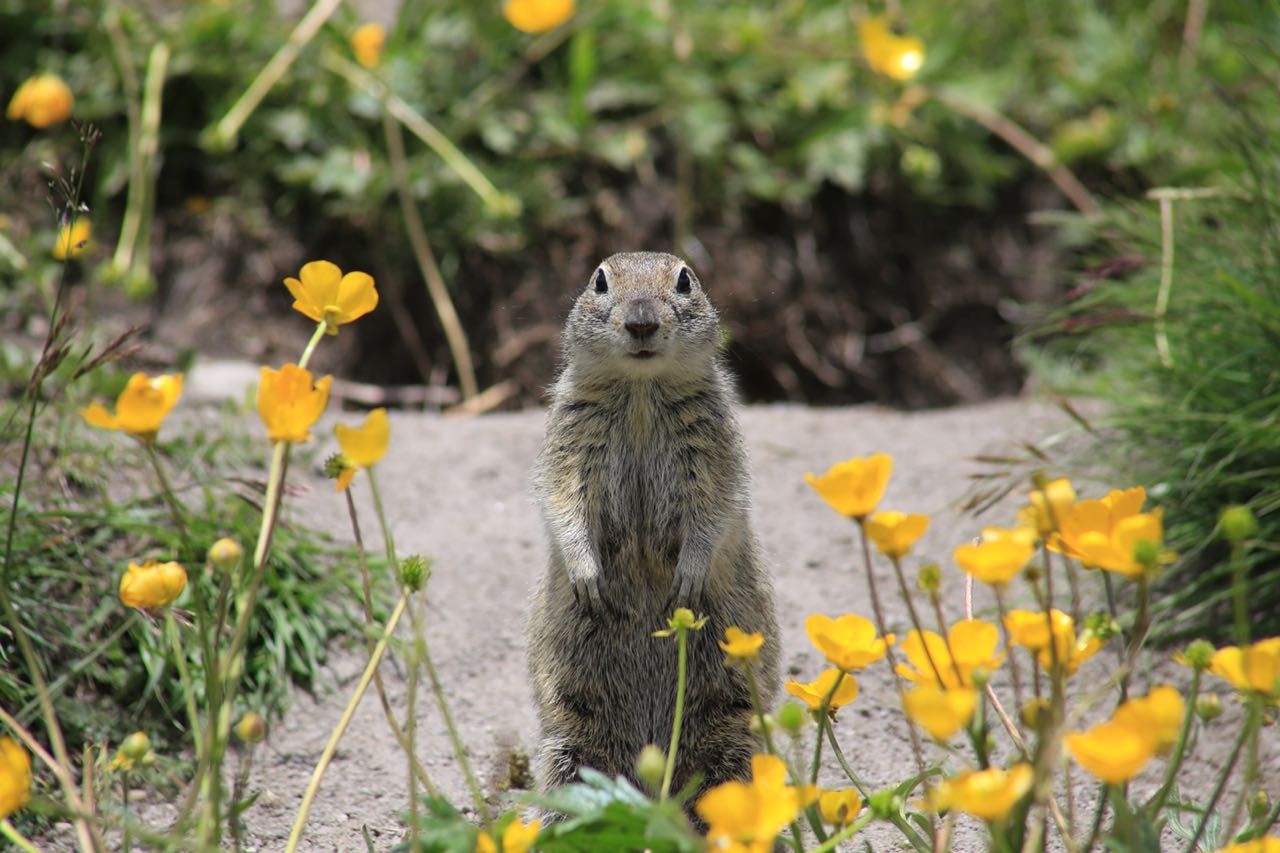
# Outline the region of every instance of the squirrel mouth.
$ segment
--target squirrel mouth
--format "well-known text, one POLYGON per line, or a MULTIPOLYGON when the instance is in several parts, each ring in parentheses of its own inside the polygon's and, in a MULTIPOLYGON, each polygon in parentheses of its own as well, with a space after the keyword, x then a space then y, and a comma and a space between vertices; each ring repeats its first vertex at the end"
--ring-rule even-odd
POLYGON ((638 359, 648 359, 654 357, 657 353, 652 350, 640 350, 630 353, 631 357, 638 359))

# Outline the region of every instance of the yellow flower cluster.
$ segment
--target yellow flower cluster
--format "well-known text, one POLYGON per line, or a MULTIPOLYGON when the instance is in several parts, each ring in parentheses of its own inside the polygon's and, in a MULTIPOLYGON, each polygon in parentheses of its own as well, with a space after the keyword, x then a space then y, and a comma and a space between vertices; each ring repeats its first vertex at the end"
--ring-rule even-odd
POLYGON ((500 847, 491 834, 483 831, 479 833, 476 840, 475 853, 524 853, 531 849, 541 829, 541 820, 536 820, 526 823, 514 818, 502 833, 500 847))
POLYGON ((812 614, 806 621, 806 630, 812 643, 835 668, 823 671, 813 682, 801 683, 791 679, 785 686, 786 691, 806 703, 810 710, 818 711, 825 707, 832 715, 840 707, 854 700, 858 691, 857 681, 851 673, 869 666, 884 657, 888 648, 895 640, 893 635, 878 637, 874 624, 861 616, 846 614, 834 619, 822 614, 812 614))
POLYGON ((1090 634, 1077 638, 1074 622, 1071 616, 1055 608, 1047 618, 1043 612, 1014 609, 1004 617, 1004 623, 1012 643, 1037 654, 1039 664, 1047 669, 1059 667, 1068 675, 1073 674, 1083 662, 1093 656, 1102 647, 1102 640, 1090 634), (1053 638, 1052 647, 1049 638, 1051 629, 1053 638))
POLYGON ((772 853, 774 840, 780 830, 792 822, 801 810, 816 800, 819 792, 814 786, 788 786, 786 767, 780 758, 769 755, 755 755, 752 760, 752 782, 732 781, 712 787, 695 804, 696 813, 708 824, 707 843, 709 851, 733 851, 737 853, 772 853))
POLYGON ((934 811, 956 809, 984 820, 993 821, 1003 819, 1013 807, 1030 791, 1034 778, 1034 770, 1029 763, 1018 763, 1007 770, 996 767, 975 771, 964 772, 943 781, 929 793, 927 804, 934 811))
POLYGON ((1176 742, 1185 712, 1185 703, 1177 690, 1167 685, 1152 690, 1147 696, 1127 701, 1117 708, 1111 719, 1084 732, 1067 733, 1066 744, 1075 761, 1100 780, 1109 784, 1119 784, 1136 776, 1156 753, 1166 750, 1176 742))

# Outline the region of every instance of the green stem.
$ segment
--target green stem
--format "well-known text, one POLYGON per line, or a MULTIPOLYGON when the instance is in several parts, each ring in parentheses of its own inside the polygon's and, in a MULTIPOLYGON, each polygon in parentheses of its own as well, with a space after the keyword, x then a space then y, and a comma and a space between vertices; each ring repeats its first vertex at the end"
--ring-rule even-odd
POLYGON ((758 722, 767 753, 771 755, 780 755, 773 743, 770 731, 765 719, 765 713, 751 665, 746 663, 743 668, 748 687, 750 697, 758 722))
POLYGON ((6 818, 0 821, 0 833, 18 848, 26 853, 40 853, 39 849, 16 829, 9 820, 6 818))
POLYGON ((371 467, 366 470, 374 503, 375 513, 378 519, 383 536, 386 556, 393 572, 397 571, 398 565, 394 541, 380 495, 374 469, 371 467))
POLYGON ((474 804, 483 824, 489 821, 489 810, 477 778, 467 756, 467 752, 455 723, 440 681, 431 658, 428 644, 423 636, 420 651, 421 663, 427 675, 432 692, 445 723, 447 732, 473 798, 474 804))
POLYGON ((120 775, 122 802, 121 806, 123 818, 122 823, 122 850, 126 853, 131 853, 131 844, 129 795, 128 770, 122 770, 120 775))
POLYGON ((419 671, 416 661, 420 658, 422 643, 420 629, 420 619, 415 605, 411 603, 409 607, 414 634, 413 650, 414 658, 410 662, 408 678, 408 690, 405 726, 406 733, 404 750, 407 756, 407 778, 409 802, 409 831, 410 853, 420 853, 421 848, 419 834, 419 808, 417 794, 417 779, 415 767, 416 760, 417 694, 419 671))
POLYGON ((203 755, 204 749, 194 693, 185 653, 175 619, 172 613, 172 608, 165 608, 165 627, 178 671, 190 730, 194 743, 197 760, 203 755))
POLYGON ((1193 673, 1179 736, 1172 755, 1168 761, 1164 780, 1161 787, 1143 807, 1150 821, 1155 822, 1173 788, 1189 738, 1191 728, 1195 715, 1195 707, 1199 690, 1202 672, 1198 667, 1193 673))
POLYGON ((1234 604, 1234 616, 1237 645, 1243 650, 1250 643, 1250 633, 1248 603, 1247 576, 1248 565, 1245 556, 1245 548, 1242 543, 1233 543, 1231 547, 1232 589, 1234 604))
POLYGON ((868 812, 812 850, 810 853, 827 853, 836 849, 840 843, 852 837, 868 825, 876 816, 868 810, 868 812))
POLYGON ((157 452, 152 441, 145 440, 141 443, 160 484, 161 491, 184 546, 190 546, 188 531, 181 507, 177 500, 172 486, 165 473, 157 452))
POLYGON ((1004 643, 1008 653, 1010 671, 1016 706, 1015 710, 1014 721, 1019 737, 1023 737, 1021 721, 1023 702, 1023 695, 1020 672, 1006 620, 1007 612, 1004 596, 1004 584, 998 584, 993 586, 1004 643))
POLYGON ((1204 832, 1239 757, 1244 744, 1259 721, 1259 703, 1255 700, 1251 700, 1248 705, 1248 715, 1239 735, 1228 753, 1228 758, 1209 800, 1206 804, 1195 833, 1186 848, 1186 853, 1195 853, 1198 843, 1204 832))
POLYGON ((339 721, 333 730, 314 770, 295 819, 286 847, 286 853, 292 853, 297 849, 322 778, 336 751, 338 743, 348 726, 376 671, 390 639, 408 603, 410 593, 406 587, 402 593, 367 664, 359 682, 339 721))
POLYGON ((668 798, 674 774, 684 707, 686 673, 687 667, 687 629, 681 626, 677 631, 677 645, 678 649, 676 697, 672 732, 660 792, 660 800, 665 802, 668 798))
POLYGON ((1248 698, 1249 707, 1246 725, 1250 730, 1246 752, 1246 762, 1237 799, 1228 822, 1224 824, 1226 838, 1234 838, 1244 812, 1245 803, 1251 794, 1257 790, 1258 768, 1258 742, 1261 717, 1260 700, 1252 696, 1248 698))
MULTIPOLYGON (((867 787, 859 778, 842 752, 832 729, 828 727, 826 731, 828 740, 839 765, 846 774, 865 802, 869 796, 867 787)), ((915 850, 921 853, 928 853, 931 849, 931 845, 916 832, 915 828, 900 815, 894 815, 890 820, 899 830, 915 850)))
POLYGON ((317 327, 305 348, 298 362, 299 368, 305 368, 319 343, 323 338, 326 333, 328 326, 326 322, 322 321, 317 324, 317 327))
POLYGON ((314 37, 323 25, 342 4, 342 0, 317 0, 298 23, 285 42, 261 70, 245 91, 221 120, 213 127, 213 138, 218 145, 231 146, 237 137, 241 127, 269 92, 286 73, 301 51, 314 37))
MULTIPOLYGON (((918 633, 928 661, 940 688, 946 687, 941 671, 934 659, 925 638, 922 622, 919 618, 908 589, 902 569, 900 559, 896 557, 890 557, 899 586, 901 596, 906 604, 913 626, 918 633)), ((942 637, 947 645, 948 653, 952 660, 955 674, 957 678, 957 684, 961 685, 965 682, 951 652, 945 632, 942 637)))

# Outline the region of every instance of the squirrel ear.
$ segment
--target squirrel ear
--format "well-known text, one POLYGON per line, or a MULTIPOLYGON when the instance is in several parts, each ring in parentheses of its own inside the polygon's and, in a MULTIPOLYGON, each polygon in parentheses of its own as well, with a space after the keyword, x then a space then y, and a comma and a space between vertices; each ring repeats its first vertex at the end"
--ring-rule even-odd
POLYGON ((677 278, 676 287, 676 292, 682 294, 689 294, 691 291, 691 278, 690 273, 687 267, 681 267, 677 278))
POLYGON ((603 268, 599 268, 594 278, 594 289, 596 293, 605 293, 608 289, 608 282, 603 268))

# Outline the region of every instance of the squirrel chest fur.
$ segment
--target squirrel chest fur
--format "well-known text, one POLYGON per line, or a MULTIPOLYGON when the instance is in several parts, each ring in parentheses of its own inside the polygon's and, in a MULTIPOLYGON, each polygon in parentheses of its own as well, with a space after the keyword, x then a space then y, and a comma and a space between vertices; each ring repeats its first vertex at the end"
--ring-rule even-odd
POLYGON ((740 434, 733 414, 731 382, 718 357, 719 319, 689 266, 671 254, 633 253, 608 257, 594 273, 572 310, 565 332, 565 366, 553 389, 545 442, 536 469, 535 486, 549 537, 550 563, 536 593, 529 622, 529 666, 542 729, 541 778, 548 788, 573 781, 582 766, 634 779, 634 758, 645 744, 669 745, 675 693, 676 653, 674 642, 651 636, 679 606, 709 617, 704 629, 690 633, 685 718, 675 779, 676 789, 698 776, 702 788, 750 775, 750 757, 759 747, 750 729, 751 705, 743 674, 724 666, 718 642, 729 625, 766 634, 758 676, 768 706, 777 680, 777 636, 771 587, 760 551, 749 525, 749 484, 740 434))

